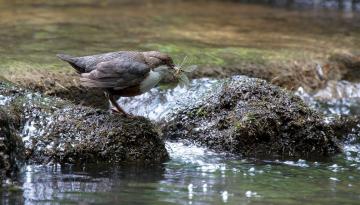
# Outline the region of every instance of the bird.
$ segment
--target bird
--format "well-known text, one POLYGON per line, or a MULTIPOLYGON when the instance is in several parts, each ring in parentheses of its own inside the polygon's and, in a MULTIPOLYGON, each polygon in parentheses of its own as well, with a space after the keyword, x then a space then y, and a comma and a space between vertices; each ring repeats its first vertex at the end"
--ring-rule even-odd
POLYGON ((132 116, 125 112, 117 102, 116 99, 123 97, 130 97, 140 95, 149 91, 154 87, 169 73, 175 73, 180 70, 174 63, 172 58, 168 54, 157 51, 117 51, 93 55, 77 57, 65 54, 57 54, 58 58, 70 64, 80 75, 80 84, 85 87, 92 88, 98 88, 103 89, 106 97, 110 102, 113 107, 113 111, 124 114, 126 116, 132 116))

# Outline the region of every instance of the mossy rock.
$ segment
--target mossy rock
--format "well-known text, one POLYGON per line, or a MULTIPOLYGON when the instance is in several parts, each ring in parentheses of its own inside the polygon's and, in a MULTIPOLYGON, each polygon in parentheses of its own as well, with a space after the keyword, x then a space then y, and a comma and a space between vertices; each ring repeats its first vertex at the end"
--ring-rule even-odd
POLYGON ((119 114, 113 114, 106 111, 83 106, 75 105, 68 101, 53 97, 46 96, 19 88, 7 83, 3 82, 0 85, 0 95, 2 98, 1 102, 8 115, 16 116, 19 122, 18 131, 21 135, 25 145, 27 161, 40 164, 53 163, 71 163, 75 164, 104 162, 113 163, 156 163, 163 162, 168 159, 168 154, 165 148, 165 145, 156 128, 150 121, 142 117, 127 118, 119 114))
POLYGON ((24 147, 20 137, 15 133, 17 133, 15 129, 15 124, 12 118, 10 117, 0 108, 0 182, 6 179, 12 179, 16 178, 18 172, 21 165, 24 161, 24 147))
POLYGON ((218 85, 210 88, 207 93, 198 96, 195 104, 190 104, 174 114, 164 127, 163 132, 170 139, 189 139, 218 151, 224 151, 237 154, 242 156, 271 157, 301 157, 306 158, 328 156, 337 153, 341 151, 336 139, 332 128, 324 122, 323 116, 310 108, 298 97, 276 86, 270 84, 263 80, 241 76, 237 76, 226 80, 219 80, 218 85))

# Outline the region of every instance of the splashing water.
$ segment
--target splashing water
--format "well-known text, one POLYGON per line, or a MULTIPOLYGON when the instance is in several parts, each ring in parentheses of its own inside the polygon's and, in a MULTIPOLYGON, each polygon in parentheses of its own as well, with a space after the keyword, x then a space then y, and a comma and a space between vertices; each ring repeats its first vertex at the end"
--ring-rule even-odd
POLYGON ((0 105, 6 105, 10 100, 11 102, 11 97, 0 95, 0 105))
POLYGON ((122 105, 125 111, 135 115, 143 116, 156 121, 167 120, 167 117, 172 113, 188 104, 195 104, 202 98, 198 97, 207 93, 210 87, 216 86, 218 80, 205 78, 193 80, 189 85, 189 87, 184 87, 178 86, 173 89, 167 90, 163 90, 156 88, 142 95, 129 98, 119 98, 118 103, 122 105))
POLYGON ((330 81, 325 88, 322 89, 313 94, 306 93, 301 87, 297 90, 296 94, 300 96, 306 103, 328 115, 330 114, 343 115, 356 115, 360 114, 360 83, 353 83, 346 81, 330 81))

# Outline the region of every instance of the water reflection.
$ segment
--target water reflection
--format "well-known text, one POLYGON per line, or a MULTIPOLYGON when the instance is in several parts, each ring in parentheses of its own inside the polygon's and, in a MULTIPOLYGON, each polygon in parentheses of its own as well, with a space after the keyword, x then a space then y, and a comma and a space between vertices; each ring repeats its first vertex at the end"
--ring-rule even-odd
POLYGON ((164 170, 163 166, 150 166, 145 167, 141 166, 131 165, 121 167, 91 166, 78 167, 69 165, 59 166, 61 165, 43 166, 29 165, 24 168, 21 180, 22 182, 23 196, 26 204, 32 204, 43 203, 45 204, 77 202, 96 203, 111 204, 124 194, 124 199, 119 201, 124 201, 128 200, 127 195, 132 192, 136 194, 138 187, 144 191, 149 190, 155 191, 157 189, 150 184, 157 183, 163 179, 164 170), (110 193, 120 193, 114 196, 110 193))
POLYGON ((100 178, 94 179, 90 176, 77 174, 67 173, 67 170, 59 170, 62 168, 52 167, 47 167, 27 166, 25 172, 23 188, 26 201, 34 201, 51 200, 60 194, 68 192, 110 192, 112 183, 109 178, 100 178), (48 175, 43 175, 43 173, 52 173, 48 175))
POLYGON ((12 193, 12 198, 4 197, 3 204, 15 204, 22 201, 21 197, 14 197, 22 194, 26 204, 122 204, 126 203, 135 204, 165 204, 169 203, 180 204, 219 204, 223 203, 236 204, 302 204, 301 200, 306 198, 309 203, 325 204, 332 203, 354 203, 359 200, 360 192, 360 148, 358 142, 349 143, 345 148, 345 155, 340 155, 328 162, 314 162, 302 160, 288 161, 275 160, 271 161, 263 161, 247 159, 239 159, 219 153, 215 153, 200 147, 183 142, 167 142, 167 148, 170 154, 171 160, 163 165, 146 166, 134 165, 126 165, 117 167, 95 166, 39 166, 30 165, 25 168, 21 177, 23 193, 12 193))

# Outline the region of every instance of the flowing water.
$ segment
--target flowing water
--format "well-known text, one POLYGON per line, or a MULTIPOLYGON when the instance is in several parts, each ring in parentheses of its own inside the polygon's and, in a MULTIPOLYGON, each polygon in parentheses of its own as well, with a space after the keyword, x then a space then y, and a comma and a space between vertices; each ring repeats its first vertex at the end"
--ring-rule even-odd
MULTIPOLYGON (((27 204, 173 204, 301 204, 305 203, 316 204, 357 204, 360 199, 360 151, 359 132, 354 129, 344 147, 344 153, 330 158, 314 161, 281 159, 259 160, 246 158, 242 159, 235 156, 223 153, 216 153, 188 142, 184 141, 175 142, 167 141, 166 146, 171 158, 168 162, 158 165, 145 166, 137 165, 127 165, 110 167, 101 165, 73 166, 48 165, 44 166, 29 165, 24 168, 20 177, 20 183, 22 191, 10 192, 4 192, 2 202, 6 204, 13 204, 23 202, 27 204)), ((194 80, 186 93, 184 88, 177 87, 170 90, 155 89, 143 96, 136 97, 125 108, 129 111, 139 115, 144 115, 154 120, 165 119, 167 114, 175 110, 190 98, 194 98, 194 94, 202 94, 211 86, 216 85, 217 80, 209 79, 194 80), (135 102, 142 102, 143 109, 132 109, 140 105, 135 102)), ((342 82, 335 85, 330 84, 327 88, 311 95, 303 92, 300 88, 297 93, 311 105, 329 115, 336 114, 353 114, 345 111, 336 103, 331 106, 326 105, 324 100, 331 95, 331 100, 350 101, 349 106, 360 106, 360 99, 347 95, 357 84, 342 82), (336 97, 332 95, 340 95, 343 97, 336 97), (332 89, 336 91, 327 92, 332 89)), ((37 131, 23 132, 24 139, 37 131)), ((24 126, 27 130, 36 128, 29 126, 24 126)), ((126 103, 126 99, 119 102, 126 103)))
MULTIPOLYGON (((92 1, 82 0, 65 2, 40 0, 21 2, 0 0, 0 72, 18 69, 62 69, 61 63, 55 60, 54 53, 63 52, 80 55, 113 50, 138 49, 158 49, 179 56, 187 55, 194 56, 196 64, 210 64, 221 65, 225 63, 241 61, 259 61, 288 58, 289 56, 308 55, 322 56, 335 49, 358 51, 360 46, 360 23, 358 15, 359 5, 354 1, 342 1, 346 4, 336 4, 340 1, 320 1, 315 5, 292 1, 289 5, 274 0, 270 7, 266 4, 245 4, 229 1, 224 2, 214 1, 92 1)), ((344 148, 345 153, 332 158, 316 161, 275 159, 271 160, 241 159, 221 153, 215 153, 202 147, 198 147, 187 142, 166 142, 171 160, 161 165, 145 166, 127 165, 110 167, 101 165, 80 167, 55 165, 43 166, 27 165, 20 174, 20 190, 1 192, 2 197, 0 204, 108 204, 305 204, 360 204, 360 146, 358 133, 354 132, 344 148)), ((315 94, 306 94, 301 89, 297 92, 311 105, 329 115, 336 114, 354 115, 359 113, 360 102, 357 84, 346 82, 336 82, 315 94)), ((147 115, 153 119, 160 117, 158 113, 166 113, 166 104, 175 105, 170 95, 163 98, 157 98, 160 106, 158 111, 147 115)), ((198 80, 197 90, 211 86, 212 79, 198 80)), ((188 91, 176 87, 175 91, 178 95, 188 91)), ((6 100, 0 98, 0 103, 6 100)))
MULTIPOLYGON (((359 3, 354 2, 354 10, 337 10, 335 0, 318 0, 314 7, 309 7, 312 1, 294 1, 292 8, 277 7, 280 1, 257 1, 261 2, 273 2, 274 7, 254 4, 245 4, 229 1, 166 1, 156 0, 149 1, 109 0, 105 1, 89 0, 49 1, 42 0, 28 1, 18 1, 0 0, 0 71, 12 71, 18 69, 64 69, 64 64, 54 57, 56 53, 66 53, 76 55, 82 55, 119 50, 160 50, 172 54, 178 61, 186 55, 191 57, 191 63, 216 65, 233 64, 246 62, 255 63, 261 63, 273 60, 280 60, 322 57, 336 50, 359 51, 360 43, 360 26, 359 3), (321 5, 327 6, 325 10, 321 9, 321 5), (307 2, 307 8, 302 2, 307 2), (299 7, 308 9, 295 9, 299 7)), ((345 8, 350 6, 345 3, 345 8)))

